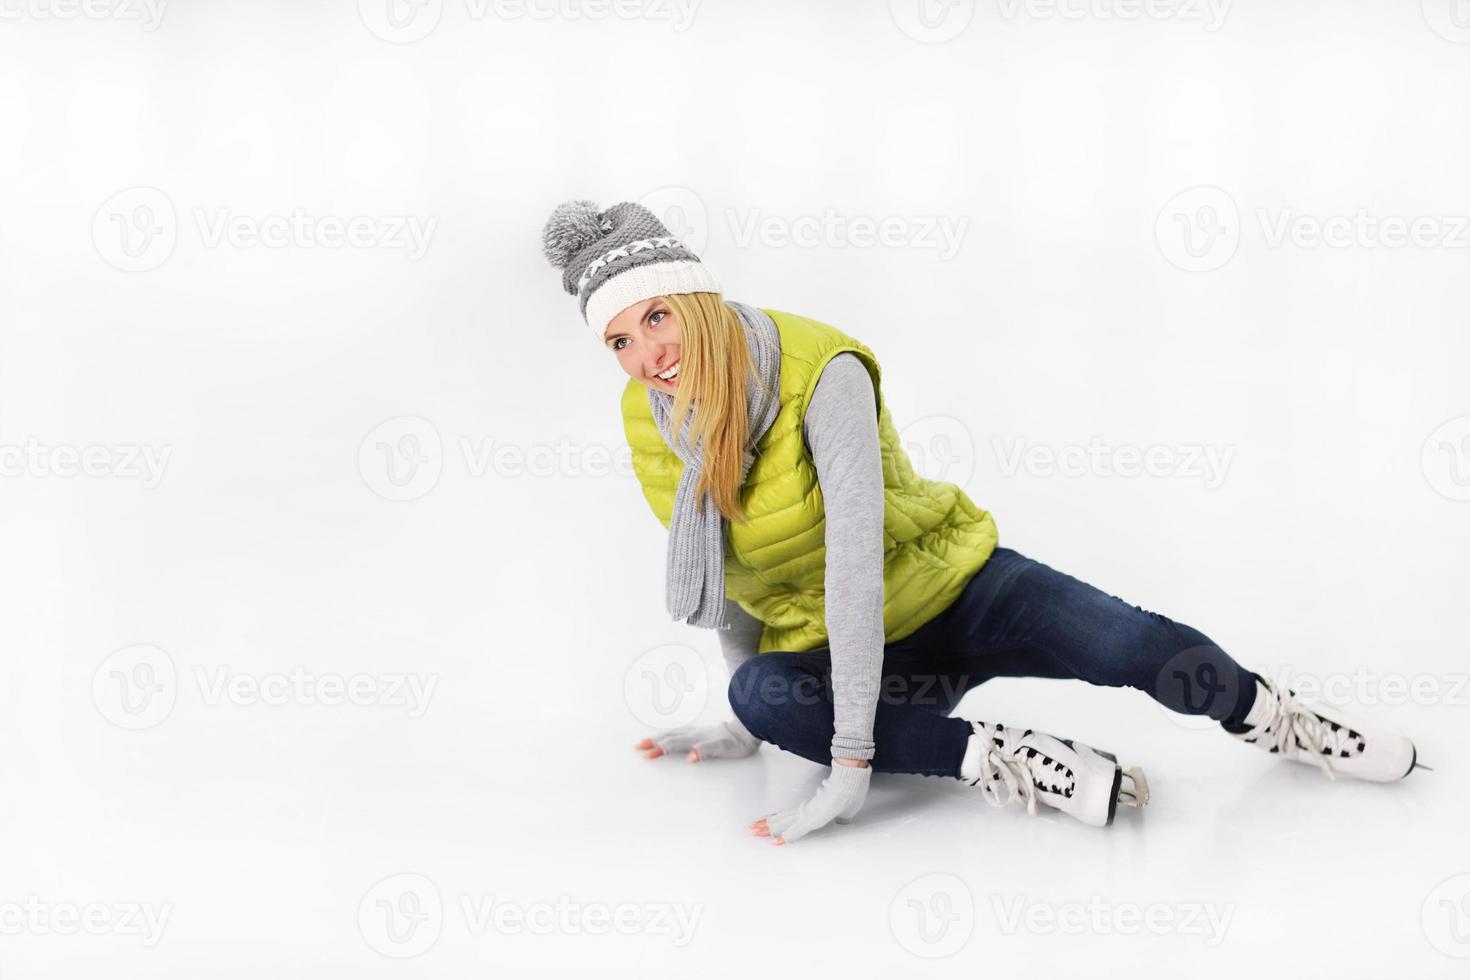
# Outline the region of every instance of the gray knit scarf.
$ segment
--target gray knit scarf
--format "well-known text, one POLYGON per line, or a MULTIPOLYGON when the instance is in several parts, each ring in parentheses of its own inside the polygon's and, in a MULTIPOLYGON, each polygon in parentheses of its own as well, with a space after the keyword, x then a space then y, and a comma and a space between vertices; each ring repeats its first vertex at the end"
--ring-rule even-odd
MULTIPOLYGON (((724 537, 727 520, 715 506, 707 490, 703 495, 703 507, 698 507, 694 492, 704 465, 704 448, 702 442, 689 449, 687 427, 680 432, 677 445, 671 433, 671 411, 674 395, 649 389, 649 399, 654 419, 667 444, 685 464, 675 494, 669 528, 666 606, 675 620, 687 617, 687 624, 707 628, 728 628, 724 618, 724 537)), ((764 311, 742 303, 726 300, 741 322, 758 375, 765 387, 749 377, 746 390, 748 434, 741 474, 742 484, 754 460, 753 448, 773 422, 779 410, 780 339, 777 325, 764 311)))

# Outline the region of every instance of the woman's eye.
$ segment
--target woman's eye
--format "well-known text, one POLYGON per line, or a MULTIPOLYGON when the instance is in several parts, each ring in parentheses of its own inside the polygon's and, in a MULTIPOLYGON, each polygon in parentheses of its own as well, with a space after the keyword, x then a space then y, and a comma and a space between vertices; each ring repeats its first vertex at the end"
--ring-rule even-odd
POLYGON ((666 315, 665 311, 660 310, 652 314, 650 318, 651 325, 657 325, 661 318, 666 315))
POLYGON ((616 352, 622 349, 621 344, 629 338, 617 338, 612 346, 612 350, 616 352))

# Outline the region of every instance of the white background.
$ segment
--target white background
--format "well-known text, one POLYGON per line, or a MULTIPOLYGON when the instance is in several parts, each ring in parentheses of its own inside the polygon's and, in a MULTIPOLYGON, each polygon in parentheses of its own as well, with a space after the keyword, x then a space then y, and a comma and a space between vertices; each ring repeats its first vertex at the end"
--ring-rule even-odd
POLYGON ((0 977, 216 977, 749 976, 822 972, 879 977, 1083 970, 1094 976, 1462 977, 1470 951, 1465 605, 1470 523, 1470 230, 1470 11, 1447 2, 958 2, 517 4, 451 0, 389 11, 379 0, 172 3, 162 13, 121 1, 0 0, 0 585, 5 673, 0 689, 0 977), (646 201, 701 250, 731 298, 814 317, 860 338, 880 356, 891 413, 925 474, 959 483, 997 518, 1002 544, 1204 631, 1251 668, 1309 684, 1413 735, 1430 772, 1390 786, 1335 782, 1167 714, 1142 693, 1061 681, 997 680, 973 692, 957 712, 1076 736, 1147 768, 1155 802, 1098 831, 1056 814, 991 809, 958 781, 879 774, 859 820, 778 849, 747 835, 745 821, 804 799, 826 770, 771 747, 738 762, 641 761, 631 745, 657 728, 642 687, 649 676, 689 681, 681 712, 728 717, 714 635, 671 622, 663 608, 664 536, 628 472, 617 406, 624 380, 539 252, 550 208, 569 198, 646 201), (642 918, 632 934, 474 918, 487 902, 527 911, 555 903, 642 918), (324 704, 317 687, 253 696, 293 670, 316 683, 364 684, 351 704, 324 704), (1162 469, 1129 476, 1077 452, 1161 448, 1162 469), (654 920, 660 907, 699 916, 686 936, 654 920), (128 903, 168 915, 160 935, 133 923, 128 903), (394 229, 407 218, 429 233, 415 252, 394 229), (1191 458, 1208 449, 1229 461, 1215 479, 1191 458), (393 686, 408 676, 430 687, 416 704, 393 686), (96 935, 68 927, 67 910, 96 917, 96 935), (323 244, 353 217, 359 244, 323 244), (887 244, 865 239, 862 224, 889 220, 887 244))

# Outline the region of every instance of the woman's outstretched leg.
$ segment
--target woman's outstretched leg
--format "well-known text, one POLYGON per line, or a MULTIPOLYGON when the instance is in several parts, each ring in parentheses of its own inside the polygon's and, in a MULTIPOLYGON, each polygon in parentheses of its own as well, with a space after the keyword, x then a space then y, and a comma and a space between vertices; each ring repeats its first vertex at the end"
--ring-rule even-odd
POLYGON ((987 663, 993 676, 1071 676, 1098 685, 1139 689, 1171 709, 1185 714, 1206 715, 1221 722, 1239 722, 1250 712, 1256 693, 1255 676, 1199 630, 1137 606, 1007 548, 998 548, 947 611, 943 641, 957 661, 987 663))
POLYGON ((962 664, 974 659, 986 664, 992 676, 1026 675, 1055 670, 1099 685, 1137 688, 1176 712, 1212 717, 1227 733, 1282 757, 1317 765, 1329 775, 1338 773, 1386 783, 1405 777, 1418 758, 1412 742, 1399 732, 1333 711, 1324 714, 1299 702, 1291 690, 1281 689, 1238 663, 1201 631, 1127 602, 1014 551, 999 548, 945 615, 944 639, 962 664))

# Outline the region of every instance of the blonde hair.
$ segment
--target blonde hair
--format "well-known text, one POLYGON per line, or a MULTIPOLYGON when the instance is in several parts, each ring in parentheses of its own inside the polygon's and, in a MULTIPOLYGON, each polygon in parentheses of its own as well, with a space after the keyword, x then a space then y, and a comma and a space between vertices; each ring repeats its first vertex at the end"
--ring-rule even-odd
POLYGON ((670 413, 671 432, 680 433, 693 413, 692 427, 686 438, 691 445, 703 443, 703 471, 695 493, 702 506, 703 493, 707 488, 716 507, 731 523, 745 523, 746 516, 739 500, 744 449, 748 436, 747 405, 747 380, 757 374, 744 329, 735 311, 715 291, 669 294, 662 297, 676 314, 681 333, 680 375, 670 413))

